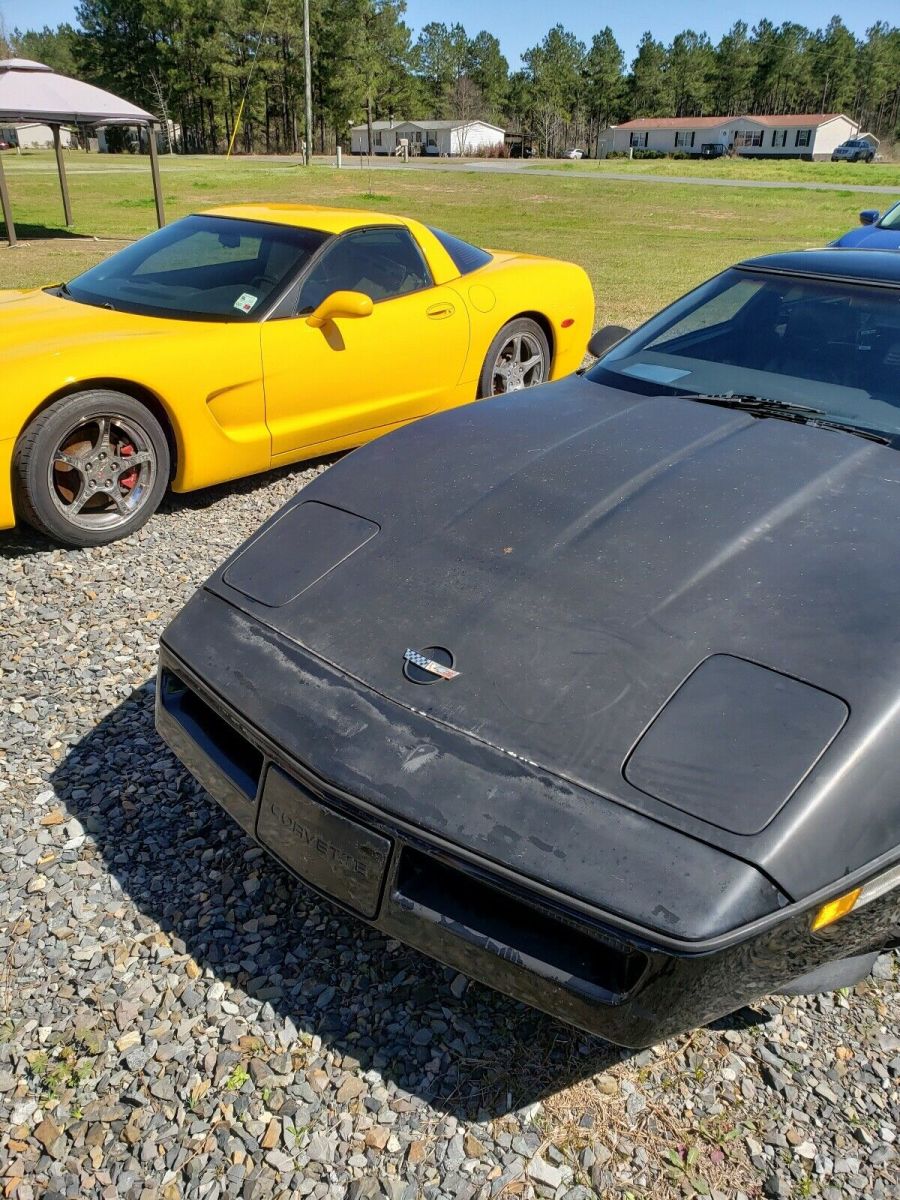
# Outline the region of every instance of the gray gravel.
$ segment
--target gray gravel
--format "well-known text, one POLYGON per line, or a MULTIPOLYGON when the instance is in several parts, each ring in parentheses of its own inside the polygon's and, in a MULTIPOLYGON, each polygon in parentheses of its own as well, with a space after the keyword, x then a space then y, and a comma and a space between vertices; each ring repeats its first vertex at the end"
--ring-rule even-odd
POLYGON ((726 1021, 634 1056, 586 1037, 449 971, 354 921, 292 884, 194 784, 153 734, 151 705, 157 640, 161 628, 220 559, 321 468, 280 473, 172 501, 131 541, 86 552, 54 549, 26 532, 0 536, 0 700, 0 1188, 15 1200, 64 1197, 265 1200, 269 1197, 364 1198, 587 1197, 747 1196, 887 1199, 900 1194, 897 1145, 900 1039, 897 963, 884 955, 876 978, 850 993, 796 1001, 768 1000, 726 1021))

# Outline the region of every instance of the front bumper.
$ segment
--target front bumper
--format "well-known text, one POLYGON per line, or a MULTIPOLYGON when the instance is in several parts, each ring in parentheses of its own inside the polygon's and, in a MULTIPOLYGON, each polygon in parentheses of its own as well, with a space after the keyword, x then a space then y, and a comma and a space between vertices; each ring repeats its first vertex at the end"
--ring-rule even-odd
MULTIPOLYGON (((833 961, 866 952, 885 943, 896 920, 896 905, 876 904, 844 919, 824 935, 810 933, 810 909, 791 904, 784 911, 704 944, 679 943, 654 931, 629 928, 613 914, 601 912, 510 872, 430 830, 384 811, 366 799, 323 778, 242 715, 239 701, 225 701, 164 643, 161 653, 155 712, 158 731, 199 782, 242 827, 303 882, 358 917, 441 962, 571 1024, 625 1046, 639 1048, 720 1017, 833 961)), ((248 698, 258 682, 244 679, 248 698)))

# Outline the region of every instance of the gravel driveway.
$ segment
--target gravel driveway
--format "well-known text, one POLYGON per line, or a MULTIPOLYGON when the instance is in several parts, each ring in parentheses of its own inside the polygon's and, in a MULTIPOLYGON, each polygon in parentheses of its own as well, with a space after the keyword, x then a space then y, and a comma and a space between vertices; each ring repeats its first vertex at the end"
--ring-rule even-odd
POLYGON ((0 697, 0 1186, 5 1197, 202 1198, 332 1197, 337 1198, 614 1197, 896 1197, 900 1192, 896 1143, 900 1084, 900 1015, 896 961, 882 956, 876 978, 846 995, 762 1003, 720 1023, 635 1056, 571 1030, 389 941, 292 884, 197 787, 153 734, 152 707, 157 638, 166 622, 219 560, 321 468, 278 473, 172 501, 131 541, 89 551, 58 550, 26 532, 0 535, 0 697))

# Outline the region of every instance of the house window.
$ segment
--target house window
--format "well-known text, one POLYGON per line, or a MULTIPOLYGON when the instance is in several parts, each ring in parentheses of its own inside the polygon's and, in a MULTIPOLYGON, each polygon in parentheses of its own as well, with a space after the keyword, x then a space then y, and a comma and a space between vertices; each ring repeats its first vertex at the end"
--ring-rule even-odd
POLYGON ((643 132, 639 133, 631 132, 630 137, 630 146, 636 148, 646 148, 648 143, 648 132, 643 132))
POLYGON ((774 129, 772 135, 772 147, 786 147, 787 135, 788 131, 785 129, 774 129))
POLYGON ((375 145, 379 147, 383 145, 382 136, 382 132, 379 130, 375 132, 375 145))
POLYGON ((811 129, 803 129, 797 131, 795 141, 795 146, 800 147, 809 147, 811 143, 811 129))
POLYGON ((762 147, 763 134, 762 130, 736 130, 734 136, 734 144, 735 148, 748 147, 762 147))
POLYGON ((675 147, 693 147, 695 142, 695 131, 678 131, 675 135, 675 147))

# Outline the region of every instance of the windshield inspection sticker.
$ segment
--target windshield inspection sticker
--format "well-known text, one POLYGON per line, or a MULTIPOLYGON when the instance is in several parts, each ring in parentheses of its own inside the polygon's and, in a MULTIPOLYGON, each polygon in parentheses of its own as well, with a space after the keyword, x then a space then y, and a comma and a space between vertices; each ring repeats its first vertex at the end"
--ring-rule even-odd
POLYGON ((233 307, 245 313, 249 313, 257 302, 258 297, 252 294, 244 292, 236 300, 233 307))

